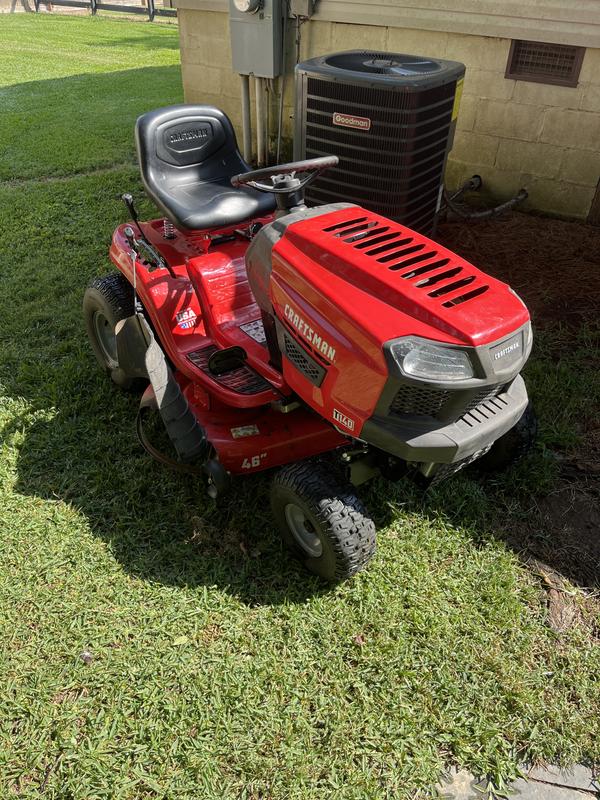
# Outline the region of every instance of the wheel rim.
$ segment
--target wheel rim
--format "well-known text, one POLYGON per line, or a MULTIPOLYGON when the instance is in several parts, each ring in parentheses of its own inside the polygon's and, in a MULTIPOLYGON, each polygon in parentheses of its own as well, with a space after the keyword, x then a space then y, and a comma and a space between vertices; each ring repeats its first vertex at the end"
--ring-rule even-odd
POLYGON ((93 318, 93 324, 97 342, 109 368, 115 368, 118 366, 116 338, 114 328, 102 311, 96 311, 93 318))
POLYGON ((294 504, 288 504, 285 508, 285 515, 287 524, 295 540, 304 552, 313 558, 317 558, 321 556, 323 552, 323 547, 320 539, 316 532, 313 524, 300 507, 294 504))

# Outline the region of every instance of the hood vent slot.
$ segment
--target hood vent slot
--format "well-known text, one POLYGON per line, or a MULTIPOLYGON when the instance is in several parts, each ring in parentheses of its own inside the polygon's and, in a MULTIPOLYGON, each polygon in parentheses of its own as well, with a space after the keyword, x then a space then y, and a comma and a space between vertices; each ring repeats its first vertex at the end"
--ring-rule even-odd
POLYGON ((407 237, 402 239, 396 239, 385 244, 372 249, 366 251, 366 255, 370 256, 374 256, 379 254, 383 252, 386 252, 403 244, 407 244, 413 240, 412 237, 407 237))
MULTIPOLYGON (((376 236, 390 229, 387 227, 381 227, 374 223, 371 225, 367 226, 367 229, 349 238, 344 238, 344 241, 348 243, 352 243, 376 236)), ((347 232, 342 235, 346 236, 348 232, 347 232)), ((368 242, 366 246, 368 246, 368 242)))
POLYGON ((376 226, 378 224, 373 221, 368 223, 363 223, 350 228, 346 229, 334 234, 335 238, 342 238, 346 241, 352 241, 352 238, 348 239, 344 238, 360 231, 364 232, 365 231, 376 226))
POLYGON ((462 267, 456 267, 423 279, 415 284, 418 288, 425 288, 440 282, 456 276, 462 272, 462 267))
POLYGON ((449 308, 463 303, 480 295, 484 293, 489 289, 489 285, 484 285, 463 294, 457 297, 442 303, 443 307, 449 308))
MULTIPOLYGON (((420 267, 403 274, 401 277, 408 280, 436 269, 444 266, 449 263, 450 259, 444 258, 420 267)), ((394 270, 406 267, 410 264, 415 262, 414 258, 403 263, 390 267, 390 269, 394 270)))
POLYGON ((475 276, 469 276, 452 282, 429 293, 429 296, 436 298, 452 292, 470 284, 475 281, 475 276))
POLYGON ((399 270, 423 261, 427 261, 438 254, 434 251, 428 251, 426 252, 408 259, 404 259, 397 264, 392 265, 387 268, 393 271, 399 270))
POLYGON ((367 221, 367 217, 363 217, 346 220, 331 226, 324 229, 323 228, 324 232, 330 232, 338 230, 342 228, 346 228, 359 223, 367 221))
MULTIPOLYGON (((400 232, 393 232, 385 235, 377 236, 377 238, 372 239, 367 242, 362 242, 358 244, 354 245, 356 249, 364 249, 391 239, 396 239, 400 236, 400 232)), ((384 230, 389 230, 389 228, 382 228, 380 232, 383 233, 384 230)))
MULTIPOLYGON (((399 250, 387 255, 377 259, 378 263, 386 263, 404 255, 408 255, 414 252, 417 252, 424 249, 425 245, 423 244, 417 244, 410 247, 399 250)), ((408 241, 412 241, 410 238, 408 241)))

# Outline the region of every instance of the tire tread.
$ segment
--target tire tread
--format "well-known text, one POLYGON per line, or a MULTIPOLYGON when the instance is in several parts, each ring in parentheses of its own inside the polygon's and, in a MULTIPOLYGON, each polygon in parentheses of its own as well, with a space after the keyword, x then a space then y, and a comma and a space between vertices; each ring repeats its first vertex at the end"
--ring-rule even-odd
POLYGON ((134 312, 134 299, 132 286, 122 273, 118 272, 113 272, 107 275, 95 278, 89 284, 89 288, 98 291, 121 319, 131 316, 134 312))
POLYGON ((335 574, 332 580, 339 581, 349 578, 364 568, 376 552, 376 544, 375 525, 350 485, 345 486, 329 472, 323 464, 313 461, 305 461, 287 465, 278 472, 274 480, 274 497, 278 487, 296 494, 313 510, 317 519, 323 526, 335 554, 335 574))

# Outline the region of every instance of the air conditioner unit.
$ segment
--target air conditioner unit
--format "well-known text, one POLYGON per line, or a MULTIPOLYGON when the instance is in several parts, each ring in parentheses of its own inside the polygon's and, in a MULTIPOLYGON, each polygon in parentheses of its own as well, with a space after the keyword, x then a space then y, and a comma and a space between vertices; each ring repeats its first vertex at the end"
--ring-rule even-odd
POLYGON ((340 159, 339 167, 328 171, 307 189, 306 198, 309 205, 342 201, 354 202, 426 234, 431 234, 440 201, 446 160, 452 145, 465 68, 462 63, 411 55, 366 51, 347 51, 315 58, 296 65, 296 107, 295 158, 300 159, 336 154, 340 159))

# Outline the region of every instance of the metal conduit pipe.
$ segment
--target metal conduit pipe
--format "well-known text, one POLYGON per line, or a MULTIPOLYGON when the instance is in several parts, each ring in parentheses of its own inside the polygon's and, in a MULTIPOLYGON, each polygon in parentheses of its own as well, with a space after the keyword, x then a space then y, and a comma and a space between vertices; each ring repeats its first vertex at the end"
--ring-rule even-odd
POLYGON ((265 140, 266 136, 265 131, 265 104, 263 79, 255 76, 256 102, 256 125, 257 147, 257 166, 261 167, 265 165, 265 140))
POLYGON ((250 163, 252 159, 251 113, 250 108, 250 81, 248 75, 240 75, 241 81, 241 101, 242 121, 243 143, 243 157, 246 162, 250 163))
POLYGON ((516 196, 492 208, 481 210, 473 210, 457 205, 455 201, 457 196, 463 195, 464 187, 463 187, 451 198, 444 188, 444 196, 448 208, 458 216, 463 219, 470 220, 483 220, 496 217, 509 210, 515 207, 529 197, 526 189, 522 188, 516 196))

